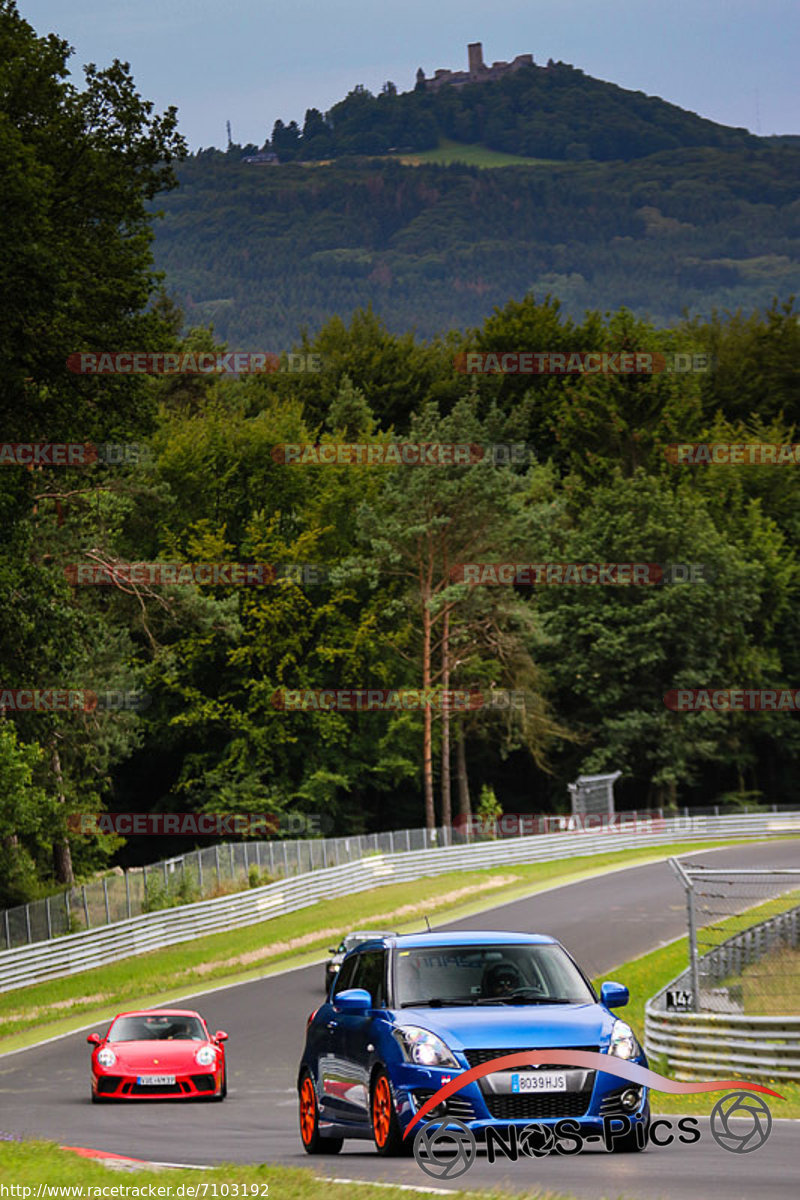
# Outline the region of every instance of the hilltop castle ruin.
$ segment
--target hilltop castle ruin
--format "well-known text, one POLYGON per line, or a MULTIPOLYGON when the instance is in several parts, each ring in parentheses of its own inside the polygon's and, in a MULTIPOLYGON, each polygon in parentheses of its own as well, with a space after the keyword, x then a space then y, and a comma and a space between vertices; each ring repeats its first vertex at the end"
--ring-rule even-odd
POLYGON ((468 71, 452 71, 445 69, 437 69, 432 78, 426 78, 423 69, 419 68, 416 75, 416 82, 433 91, 438 90, 442 85, 463 86, 469 83, 479 83, 493 81, 527 66, 534 66, 533 54, 523 54, 516 56, 511 63, 499 61, 487 66, 483 61, 482 42, 468 44, 468 71))

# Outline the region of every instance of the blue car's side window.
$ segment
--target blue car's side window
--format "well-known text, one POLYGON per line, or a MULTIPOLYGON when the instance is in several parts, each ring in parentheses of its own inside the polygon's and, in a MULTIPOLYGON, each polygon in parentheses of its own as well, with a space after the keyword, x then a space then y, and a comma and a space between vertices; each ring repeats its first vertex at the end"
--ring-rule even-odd
POLYGON ((366 989, 372 997, 373 1008, 383 1008, 386 1004, 386 956, 384 951, 370 951, 358 955, 358 966, 352 986, 366 989))
POLYGON ((358 959, 354 957, 348 960, 345 960, 338 974, 334 988, 333 996, 335 997, 338 993, 354 986, 353 981, 354 973, 358 959))

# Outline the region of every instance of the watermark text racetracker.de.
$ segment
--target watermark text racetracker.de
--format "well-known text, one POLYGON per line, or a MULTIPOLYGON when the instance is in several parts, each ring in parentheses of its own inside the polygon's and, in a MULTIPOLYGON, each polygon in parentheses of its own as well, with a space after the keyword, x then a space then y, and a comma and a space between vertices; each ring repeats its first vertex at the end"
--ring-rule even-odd
POLYGON ((369 687, 358 688, 278 689, 272 694, 271 703, 276 710, 286 712, 317 711, 359 712, 364 711, 413 712, 428 708, 438 711, 462 712, 483 709, 507 710, 511 708, 520 709, 525 707, 527 693, 523 690, 497 689, 485 692, 477 689, 410 688, 402 687, 393 689, 369 687))
POLYGON ((87 562, 66 564, 63 569, 67 582, 74 586, 167 586, 190 585, 237 587, 262 587, 285 582, 311 587, 329 582, 329 568, 317 563, 181 562, 152 561, 148 562, 87 562))
POLYGON ((395 466, 472 466, 480 464, 498 466, 527 465, 535 460, 535 450, 524 443, 493 443, 485 445, 465 442, 441 443, 403 442, 343 443, 312 443, 278 444, 273 447, 272 456, 275 462, 282 465, 395 466))
MULTIPOLYGON (((582 833, 656 833, 667 829, 664 816, 648 812, 628 811, 612 813, 541 814, 517 812, 506 812, 496 818, 458 815, 453 819, 453 828, 465 836, 519 837, 559 832, 582 833)), ((684 818, 674 816, 672 820, 674 828, 680 828, 684 818)), ((692 828, 687 817, 686 828, 692 828)))
POLYGON ((646 586, 710 582, 712 574, 708 564, 698 563, 588 562, 545 562, 535 563, 513 562, 474 562, 454 564, 450 570, 451 582, 474 585, 561 586, 583 585, 588 586, 646 586))
POLYGON ((135 712, 142 711, 151 705, 150 694, 137 690, 104 690, 98 691, 82 688, 52 687, 32 687, 11 688, 0 685, 0 712, 12 711, 22 713, 84 712, 121 711, 135 712))
POLYGON ((692 466, 713 464, 720 465, 800 465, 800 444, 760 443, 688 443, 670 443, 664 449, 666 460, 674 465, 688 465, 692 466))
POLYGON ((199 812, 167 813, 124 812, 84 813, 70 813, 66 821, 68 831, 77 835, 142 836, 193 836, 228 837, 235 836, 267 838, 276 835, 313 837, 330 831, 334 820, 325 814, 280 813, 276 814, 250 812, 230 813, 199 812))
POLYGON ((221 1200, 238 1197, 256 1198, 269 1196, 269 1184, 261 1181, 250 1183, 227 1183, 210 1180, 195 1183, 163 1184, 146 1183, 138 1184, 50 1184, 41 1182, 35 1185, 0 1183, 0 1200, 6 1197, 22 1200, 63 1200, 70 1197, 74 1200, 107 1200, 118 1197, 139 1200, 158 1198, 165 1200, 221 1200))
POLYGON ((454 357, 453 364, 458 372, 466 374, 561 375, 585 374, 590 375, 650 375, 664 373, 705 373, 715 365, 715 359, 710 354, 666 353, 641 350, 617 351, 507 351, 461 352, 454 357))
POLYGON ((800 689, 783 688, 721 688, 707 687, 691 689, 672 689, 664 695, 664 704, 668 709, 678 712, 800 712, 800 689))
POLYGON ((323 369, 323 359, 319 354, 258 351, 254 352, 234 351, 217 353, 208 351, 181 352, 116 351, 112 352, 75 352, 68 357, 66 364, 70 372, 87 375, 100 375, 245 374, 265 374, 273 373, 294 374, 317 373, 323 369))
POLYGON ((154 456, 150 447, 142 442, 129 443, 34 442, 0 442, 0 465, 34 467, 73 467, 99 465, 114 466, 131 466, 152 462, 154 456))

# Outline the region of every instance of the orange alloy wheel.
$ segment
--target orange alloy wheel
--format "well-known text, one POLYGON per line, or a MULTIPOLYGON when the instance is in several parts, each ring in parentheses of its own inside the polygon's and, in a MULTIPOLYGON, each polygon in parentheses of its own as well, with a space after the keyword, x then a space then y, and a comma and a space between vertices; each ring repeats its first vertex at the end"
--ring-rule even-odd
POLYGON ((300 1100, 300 1115, 301 1137, 306 1146, 310 1145, 314 1135, 316 1124, 316 1100, 312 1081, 307 1075, 302 1084, 300 1100))
POLYGON ((384 1074, 377 1078, 373 1093, 372 1116, 374 1135, 377 1146, 382 1148, 386 1144, 389 1134, 392 1103, 389 1082, 384 1074))

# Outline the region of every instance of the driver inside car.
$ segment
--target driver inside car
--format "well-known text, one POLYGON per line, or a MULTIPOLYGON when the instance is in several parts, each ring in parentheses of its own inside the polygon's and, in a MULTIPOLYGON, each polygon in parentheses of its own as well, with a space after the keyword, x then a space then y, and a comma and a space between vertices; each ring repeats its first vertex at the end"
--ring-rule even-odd
POLYGON ((512 963, 508 961, 494 964, 485 970, 482 982, 482 994, 487 997, 499 997, 507 995, 524 986, 523 980, 517 967, 512 963))

